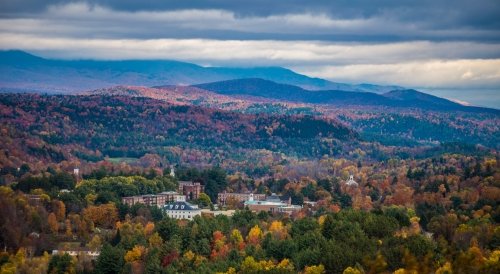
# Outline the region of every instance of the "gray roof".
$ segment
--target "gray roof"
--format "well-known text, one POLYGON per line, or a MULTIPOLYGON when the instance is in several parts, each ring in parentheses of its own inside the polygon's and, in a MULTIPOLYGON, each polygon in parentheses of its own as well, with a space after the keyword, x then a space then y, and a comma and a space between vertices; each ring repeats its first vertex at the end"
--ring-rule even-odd
POLYGON ((199 208, 198 207, 187 202, 181 201, 177 201, 165 205, 164 208, 166 210, 181 210, 188 211, 199 210, 199 208))

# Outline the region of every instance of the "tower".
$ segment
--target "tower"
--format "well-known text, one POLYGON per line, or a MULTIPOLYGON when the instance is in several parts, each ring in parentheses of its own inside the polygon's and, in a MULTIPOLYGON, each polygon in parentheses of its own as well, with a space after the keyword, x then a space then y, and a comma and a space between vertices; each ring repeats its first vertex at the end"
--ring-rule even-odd
POLYGON ((350 175, 349 177, 349 181, 348 179, 345 184, 349 186, 358 186, 358 183, 354 180, 353 175, 350 175))
POLYGON ((170 175, 171 177, 175 177, 175 172, 174 167, 172 164, 170 167, 170 175))

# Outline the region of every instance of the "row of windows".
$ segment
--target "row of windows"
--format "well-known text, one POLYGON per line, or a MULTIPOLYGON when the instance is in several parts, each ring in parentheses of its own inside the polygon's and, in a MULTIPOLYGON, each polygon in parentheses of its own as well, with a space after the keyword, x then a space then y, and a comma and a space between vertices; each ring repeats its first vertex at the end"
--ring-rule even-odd
POLYGON ((191 219, 191 215, 177 214, 173 214, 171 215, 170 216, 170 217, 178 219, 191 219))

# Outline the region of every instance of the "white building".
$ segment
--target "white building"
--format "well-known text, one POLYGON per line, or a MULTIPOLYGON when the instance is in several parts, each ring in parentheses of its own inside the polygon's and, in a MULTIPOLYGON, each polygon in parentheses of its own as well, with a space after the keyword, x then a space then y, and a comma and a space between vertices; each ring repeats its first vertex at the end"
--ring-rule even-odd
POLYGON ((196 216, 200 216, 201 214, 201 210, 197 207, 199 206, 195 205, 189 203, 182 199, 178 199, 177 201, 167 204, 164 206, 164 210, 167 215, 171 218, 178 219, 184 219, 191 220, 196 216))
POLYGON ((354 182, 353 175, 350 175, 349 180, 344 183, 349 186, 353 186, 357 187, 358 185, 358 184, 355 180, 354 182))
POLYGON ((80 257, 85 256, 93 260, 97 259, 100 255, 100 251, 98 250, 92 250, 88 248, 82 248, 84 247, 80 248, 67 249, 59 250, 53 250, 52 253, 54 255, 60 255, 67 254, 73 257, 80 257))
POLYGON ((170 174, 168 174, 172 177, 175 177, 175 170, 173 165, 171 165, 170 168, 170 174))

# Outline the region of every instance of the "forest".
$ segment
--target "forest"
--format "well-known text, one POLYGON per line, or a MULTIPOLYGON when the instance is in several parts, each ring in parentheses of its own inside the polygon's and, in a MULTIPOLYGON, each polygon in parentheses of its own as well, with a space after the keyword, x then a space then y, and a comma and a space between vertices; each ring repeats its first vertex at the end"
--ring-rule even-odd
POLYGON ((303 177, 299 180, 280 178, 279 174, 271 178, 257 180, 237 174, 229 174, 219 168, 200 169, 180 166, 177 177, 181 180, 195 180, 204 184, 211 203, 215 203, 214 194, 223 190, 242 192, 249 190, 259 193, 279 193, 285 198, 290 197, 294 204, 305 205, 301 211, 291 215, 262 212, 254 213, 238 205, 227 205, 237 210, 233 216, 197 217, 191 221, 170 219, 159 208, 142 205, 127 206, 121 202, 121 197, 177 189, 177 179, 167 175, 169 170, 122 169, 118 166, 107 166, 78 177, 56 167, 38 172, 25 167, 12 185, 0 187, 1 203, 0 239, 5 249, 0 258, 1 273, 167 273, 418 273, 497 273, 500 269, 500 228, 497 224, 500 220, 500 170, 497 158, 475 158, 456 154, 429 159, 409 161, 389 160, 374 166, 344 159, 328 162, 333 175, 319 179, 303 177), (50 254, 52 250, 73 245, 90 250, 101 250, 98 259, 50 254), (343 184, 347 174, 354 174, 361 185, 357 188, 349 188, 343 184), (41 199, 32 201, 33 194, 41 199), (304 201, 315 201, 314 206, 304 201))
POLYGON ((191 105, 181 105, 151 98, 125 96, 79 95, 1 94, 0 171, 0 273, 399 273, 500 273, 500 157, 495 146, 482 142, 490 132, 498 132, 497 128, 487 127, 488 123, 496 124, 496 118, 479 122, 478 114, 459 114, 447 124, 442 124, 452 114, 422 113, 403 114, 398 111, 381 114, 369 109, 335 110, 302 106, 301 111, 290 112, 288 105, 250 104, 249 111, 231 111, 191 105), (189 202, 207 210, 235 211, 233 215, 200 215, 191 220, 172 219, 160 207, 141 204, 127 205, 121 198, 178 190, 179 181, 200 182, 205 192, 189 202), (276 195, 302 208, 292 214, 265 211, 255 212, 235 201, 217 206, 218 193, 226 192, 276 195), (441 133, 452 142, 441 142, 422 133, 431 131, 441 133), (466 125, 478 125, 475 135, 464 137, 456 132, 471 130, 466 125), (54 250, 84 250, 86 255, 72 256, 54 250), (350 186, 345 183, 352 175, 358 186, 350 186), (402 139, 400 134, 410 126, 415 128, 402 139), (426 121, 432 121, 436 126, 430 128, 426 121))

